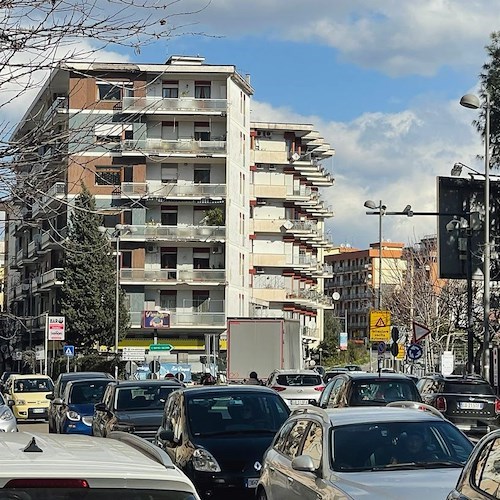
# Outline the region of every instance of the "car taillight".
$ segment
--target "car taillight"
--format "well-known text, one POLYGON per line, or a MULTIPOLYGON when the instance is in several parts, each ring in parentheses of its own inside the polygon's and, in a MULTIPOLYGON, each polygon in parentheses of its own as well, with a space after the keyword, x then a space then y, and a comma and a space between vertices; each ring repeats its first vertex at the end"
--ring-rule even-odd
POLYGON ((497 398, 495 401, 495 412, 496 414, 500 414, 500 399, 497 398))
POLYGON ((319 391, 320 392, 324 390, 324 386, 318 386, 314 387, 315 392, 316 391, 319 391))
POLYGON ((82 479, 52 478, 21 478, 17 479, 12 479, 8 481, 4 488, 25 488, 23 489, 32 488, 89 488, 89 485, 87 481, 82 479))
POLYGON ((286 390, 286 388, 285 387, 277 386, 272 386, 271 388, 279 392, 286 390))
POLYGON ((446 398, 442 396, 440 396, 436 398, 435 406, 439 411, 444 412, 447 410, 447 405, 446 398))

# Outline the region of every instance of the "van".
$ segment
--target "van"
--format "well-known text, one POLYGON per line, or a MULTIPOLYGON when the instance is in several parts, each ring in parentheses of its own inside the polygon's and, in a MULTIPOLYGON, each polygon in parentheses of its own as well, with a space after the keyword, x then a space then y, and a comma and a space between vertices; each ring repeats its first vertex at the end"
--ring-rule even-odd
POLYGON ((39 419, 46 420, 48 417, 48 402, 46 395, 53 391, 53 381, 49 376, 38 374, 14 374, 9 377, 6 383, 4 392, 7 402, 12 401, 11 405, 14 415, 18 420, 39 419))

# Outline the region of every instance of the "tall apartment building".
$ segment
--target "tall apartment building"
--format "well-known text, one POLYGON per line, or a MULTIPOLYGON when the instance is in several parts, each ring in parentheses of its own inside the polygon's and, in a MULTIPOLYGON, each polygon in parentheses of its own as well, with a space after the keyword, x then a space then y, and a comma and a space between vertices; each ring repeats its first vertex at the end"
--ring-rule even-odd
POLYGON ((14 140, 36 131, 46 135, 39 148, 23 158, 18 169, 34 177, 41 171, 51 173, 34 187, 31 200, 23 200, 18 207, 21 218, 8 221, 7 238, 8 271, 7 303, 11 313, 32 318, 29 344, 40 343, 43 336, 43 313, 58 314, 64 246, 69 216, 83 181, 90 190, 110 232, 120 223, 120 284, 126 293, 131 314, 131 328, 121 345, 151 345, 153 333, 146 316, 154 310, 169 311, 169 328, 158 328, 158 342, 169 342, 179 354, 204 351, 206 334, 223 334, 228 317, 267 315, 300 319, 304 334, 318 339, 321 335, 321 311, 329 305, 323 293, 323 249, 329 245, 324 238, 324 218, 332 214, 320 200, 318 188, 334 183, 318 162, 334 153, 311 125, 250 123, 250 102, 253 91, 248 79, 241 76, 233 66, 207 65, 201 57, 173 56, 164 64, 67 63, 55 69, 15 130, 14 140), (274 289, 262 286, 268 278, 274 289))
POLYGON ((369 249, 362 250, 350 247, 337 247, 325 257, 325 261, 333 267, 333 278, 326 281, 325 288, 330 295, 336 292, 341 296, 335 303, 335 314, 343 323, 347 317, 348 333, 349 339, 362 340, 369 337, 369 313, 371 309, 377 309, 379 289, 389 290, 401 282, 401 275, 406 271, 406 261, 402 259, 404 243, 382 241, 382 267, 380 268, 379 242, 371 244, 369 249))

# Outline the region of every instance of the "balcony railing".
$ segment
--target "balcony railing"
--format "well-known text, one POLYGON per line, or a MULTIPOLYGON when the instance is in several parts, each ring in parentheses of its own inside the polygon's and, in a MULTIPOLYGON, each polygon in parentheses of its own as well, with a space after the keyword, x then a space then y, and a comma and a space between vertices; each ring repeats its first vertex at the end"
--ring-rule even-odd
POLYGON ((203 99, 186 97, 174 98, 150 97, 122 97, 122 112, 145 112, 158 113, 171 111, 174 112, 222 112, 226 111, 228 106, 226 99, 203 99))
POLYGON ((182 198, 191 197, 200 197, 204 198, 221 197, 226 197, 226 184, 212 184, 190 183, 186 184, 168 183, 155 182, 135 183, 130 183, 126 182, 121 184, 121 194, 129 196, 145 196, 150 199, 155 198, 173 198, 178 197, 182 198))
POLYGON ((185 139, 174 140, 154 139, 146 139, 144 140, 125 140, 121 142, 122 151, 140 152, 150 154, 164 154, 168 153, 191 154, 225 154, 226 150, 226 140, 216 141, 208 141, 185 139))
MULTIPOLYGON (((193 307, 191 308, 184 308, 170 309, 170 328, 180 328, 187 327, 191 328, 198 327, 201 329, 210 327, 225 328, 226 324, 226 319, 224 311, 200 311, 199 308, 193 307)), ((143 311, 130 311, 131 328, 138 328, 142 327, 144 314, 143 311)), ((224 302, 222 301, 212 301, 215 302, 224 302)))
POLYGON ((302 332, 302 336, 317 339, 319 339, 320 334, 320 330, 317 328, 307 327, 303 327, 302 332))
POLYGON ((182 226, 166 226, 151 224, 152 225, 134 226, 137 231, 125 234, 120 238, 123 240, 145 240, 152 243, 156 241, 224 241, 226 232, 225 226, 196 226, 192 225, 182 226))
POLYGON ((38 213, 53 202, 63 199, 66 195, 66 184, 63 182, 57 182, 48 189, 47 193, 38 200, 33 203, 33 214, 38 213))
POLYGON ((55 284, 62 284, 63 280, 63 268, 55 268, 51 270, 44 273, 39 277, 38 282, 41 288, 48 287, 55 284))
POLYGON ((145 282, 149 283, 170 282, 190 282, 188 283, 198 282, 201 284, 209 282, 214 283, 221 283, 225 282, 226 276, 225 270, 200 269, 194 270, 161 269, 157 270, 133 269, 121 269, 120 278, 120 283, 135 282, 145 282))

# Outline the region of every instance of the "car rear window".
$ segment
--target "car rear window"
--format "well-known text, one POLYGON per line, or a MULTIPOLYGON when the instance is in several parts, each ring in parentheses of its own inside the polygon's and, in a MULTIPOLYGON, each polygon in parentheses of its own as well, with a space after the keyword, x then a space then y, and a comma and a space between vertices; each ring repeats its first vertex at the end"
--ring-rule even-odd
POLYGON ((277 384, 284 386, 316 386, 322 384, 322 379, 320 375, 306 374, 282 374, 277 376, 277 384))
POLYGON ((385 404, 396 401, 422 401, 414 383, 410 380, 375 379, 368 381, 358 381, 354 383, 351 398, 350 405, 354 406, 358 406, 378 404, 385 404))
POLYGON ((462 383, 445 382, 444 393, 461 394, 478 394, 493 395, 495 394, 492 388, 489 384, 473 383, 462 383))

